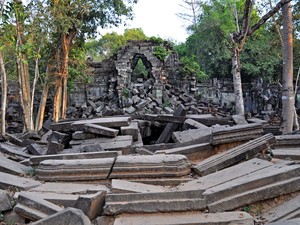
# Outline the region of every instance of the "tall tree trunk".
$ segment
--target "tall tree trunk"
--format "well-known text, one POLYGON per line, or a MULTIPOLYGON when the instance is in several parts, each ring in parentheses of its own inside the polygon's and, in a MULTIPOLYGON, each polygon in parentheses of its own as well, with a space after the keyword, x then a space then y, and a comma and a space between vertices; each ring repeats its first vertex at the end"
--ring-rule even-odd
POLYGON ((3 57, 1 52, 0 54, 0 62, 1 80, 2 95, 1 102, 1 134, 4 136, 6 133, 6 116, 5 118, 6 113, 7 97, 7 85, 6 72, 4 64, 4 62, 3 57))
POLYGON ((282 7, 283 21, 283 45, 282 49, 283 59, 283 63, 282 86, 282 120, 281 129, 284 134, 291 132, 293 129, 294 111, 294 107, 295 101, 293 87, 293 49, 292 18, 291 3, 287 3, 282 7))
POLYGON ((49 64, 47 65, 45 81, 42 94, 42 98, 41 98, 39 107, 38 112, 36 117, 35 130, 38 131, 41 129, 42 129, 45 113, 46 104, 48 96, 49 88, 49 74, 51 70, 52 66, 49 64))
MULTIPOLYGON (((34 115, 33 114, 34 102, 35 90, 37 81, 39 77, 39 67, 38 65, 39 61, 37 57, 35 60, 35 75, 32 86, 32 93, 31 104, 30 108, 31 114, 32 115, 34 115)), ((32 116, 32 120, 33 118, 33 116, 32 116)))
POLYGON ((232 64, 232 71, 234 88, 235 98, 235 111, 237 115, 241 115, 244 116, 244 104, 242 88, 241 74, 240 71, 241 70, 240 65, 240 53, 239 49, 235 48, 233 53, 232 64))

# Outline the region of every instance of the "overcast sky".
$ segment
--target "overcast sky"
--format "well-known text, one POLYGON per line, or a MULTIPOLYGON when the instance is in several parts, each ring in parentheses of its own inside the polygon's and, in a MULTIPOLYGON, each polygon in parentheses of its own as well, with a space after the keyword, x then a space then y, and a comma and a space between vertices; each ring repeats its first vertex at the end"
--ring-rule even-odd
POLYGON ((187 36, 186 30, 184 26, 184 21, 175 14, 183 10, 179 5, 183 0, 138 0, 138 2, 134 8, 134 13, 135 17, 132 21, 128 21, 128 26, 124 28, 124 27, 110 29, 108 30, 100 31, 101 35, 107 32, 115 31, 120 34, 123 34, 124 29, 129 28, 142 28, 146 36, 150 37, 153 36, 158 36, 164 39, 170 39, 174 41, 183 42, 186 40, 187 36))

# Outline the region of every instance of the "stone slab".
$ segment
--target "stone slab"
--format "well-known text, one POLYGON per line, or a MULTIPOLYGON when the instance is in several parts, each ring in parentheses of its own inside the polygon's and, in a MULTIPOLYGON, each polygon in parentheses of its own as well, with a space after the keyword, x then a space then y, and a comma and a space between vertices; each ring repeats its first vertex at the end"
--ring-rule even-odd
POLYGON ((169 189, 163 186, 147 184, 136 182, 124 180, 116 179, 112 179, 111 184, 111 189, 113 193, 147 193, 151 192, 151 193, 168 191, 169 189))
POLYGON ((222 125, 233 125, 232 118, 230 117, 222 118, 218 118, 210 114, 190 114, 186 115, 186 118, 191 119, 192 119, 203 124, 207 126, 212 126, 217 124, 222 125))
POLYGON ((8 192, 5 191, 0 189, 0 212, 5 212, 3 211, 11 210, 12 208, 11 200, 9 195, 8 192))
POLYGON ((270 225, 299 225, 300 223, 300 218, 295 218, 297 219, 294 219, 283 221, 271 223, 267 223, 270 225))
POLYGON ((91 223, 87 216, 85 216, 83 212, 81 210, 73 208, 68 208, 45 218, 36 222, 30 224, 35 225, 64 225, 68 224, 77 225, 91 225, 91 223))
POLYGON ((245 212, 240 212, 236 212, 214 213, 188 212, 166 213, 141 214, 123 214, 117 217, 113 225, 158 225, 156 224, 163 225, 223 225, 231 225, 235 224, 244 225, 254 225, 254 220, 252 216, 245 212))
POLYGON ((46 217, 62 210, 63 210, 63 208, 50 202, 36 196, 32 193, 28 192, 20 192, 18 196, 17 203, 18 204, 14 207, 14 211, 23 217, 32 220, 30 221, 35 221, 46 217))
POLYGON ((31 155, 24 152, 26 149, 26 147, 21 147, 14 145, 10 143, 0 143, 0 152, 19 158, 22 160, 31 157, 31 155))
POLYGON ((95 138, 98 136, 95 134, 82 131, 75 131, 72 135, 72 139, 77 140, 82 140, 95 138))
POLYGON ((114 178, 151 178, 156 177, 154 178, 165 177, 178 177, 188 175, 190 172, 190 163, 185 156, 181 155, 163 155, 157 154, 159 155, 148 155, 140 156, 136 155, 122 156, 118 156, 116 160, 109 178, 113 179, 114 178))
POLYGON ((114 158, 122 154, 122 152, 118 151, 105 151, 107 152, 102 152, 81 153, 63 154, 52 155, 38 156, 32 156, 30 159, 30 163, 34 166, 40 165, 39 164, 39 163, 45 160, 68 160, 73 159, 71 160, 78 159, 86 159, 105 158, 114 158))
POLYGON ((80 194, 95 193, 101 191, 109 191, 108 187, 104 185, 87 183, 79 183, 71 182, 73 183, 57 182, 46 182, 36 187, 34 187, 28 190, 28 191, 33 192, 49 192, 53 193, 70 194, 80 194))
POLYGON ((299 160, 298 161, 300 160, 300 148, 274 148, 276 149, 272 150, 273 157, 279 159, 299 160))
POLYGON ((186 119, 184 122, 184 127, 187 129, 204 129, 209 128, 209 127, 192 119, 186 119))
POLYGON ((200 139, 204 142, 202 143, 208 142, 210 141, 212 133, 211 132, 211 128, 200 128, 196 129, 193 129, 182 131, 173 132, 172 136, 172 140, 175 142, 183 143, 185 142, 192 141, 198 139, 198 140, 200 139))
POLYGON ((137 141, 138 140, 138 136, 139 132, 138 122, 133 122, 135 121, 131 122, 129 126, 123 127, 120 128, 120 131, 121 135, 130 135, 132 136, 134 141, 137 141))
POLYGON ((86 159, 64 160, 46 160, 41 162, 35 171, 36 175, 39 180, 48 181, 84 181, 103 180, 107 179, 110 173, 112 167, 115 161, 115 158, 101 158, 97 159, 86 159))
POLYGON ((287 220, 298 217, 300 218, 300 195, 298 195, 290 200, 276 207, 269 210, 262 215, 262 218, 268 222, 270 223, 271 222, 282 221, 287 220))
POLYGON ((34 187, 41 185, 41 182, 34 180, 30 178, 21 177, 10 174, 0 172, 0 188, 3 189, 10 187, 15 187, 19 189, 20 190, 27 190, 34 187))
POLYGON ((235 123, 235 124, 239 125, 243 125, 248 124, 248 123, 245 118, 244 116, 238 115, 232 115, 232 118, 235 123))
POLYGON ((7 173, 15 175, 24 175, 30 171, 31 167, 26 166, 12 160, 8 159, 0 152, 0 172, 7 173))
POLYGON ((93 133, 99 135, 107 137, 116 137, 118 135, 119 131, 119 130, 114 129, 110 128, 95 124, 88 123, 83 125, 85 133, 86 132, 93 133))
POLYGON ((274 137, 276 138, 276 142, 275 146, 277 147, 281 146, 286 147, 299 147, 300 143, 300 134, 295 134, 291 135, 281 135, 274 137))

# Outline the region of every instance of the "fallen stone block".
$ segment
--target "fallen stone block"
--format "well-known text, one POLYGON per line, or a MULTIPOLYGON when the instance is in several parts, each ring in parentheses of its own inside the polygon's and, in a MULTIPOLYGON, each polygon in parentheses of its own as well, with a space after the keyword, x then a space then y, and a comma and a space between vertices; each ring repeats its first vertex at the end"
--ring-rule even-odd
POLYGON ((254 225, 254 220, 252 216, 245 212, 238 212, 212 213, 190 212, 163 213, 141 214, 123 214, 117 217, 113 225, 158 225, 156 224, 165 225, 222 225, 232 225, 236 224, 243 225, 254 225))
POLYGON ((296 160, 300 161, 300 153, 299 148, 280 148, 276 147, 272 152, 273 158, 282 159, 296 160))
POLYGON ((214 153, 212 146, 208 143, 202 143, 204 144, 199 144, 191 145, 183 147, 180 147, 168 149, 156 151, 155 154, 180 154, 185 155, 188 159, 192 161, 196 160, 205 159, 213 155, 214 153))
POLYGON ((91 225, 91 223, 88 217, 84 215, 84 214, 81 210, 73 208, 68 208, 63 210, 45 218, 31 224, 34 225, 64 225, 68 224, 77 225, 91 225))
POLYGON ((212 135, 211 144, 216 145, 227 143, 244 141, 248 141, 257 138, 261 136, 263 132, 263 125, 259 123, 257 124, 253 123, 255 124, 238 125, 232 126, 219 126, 213 127, 212 131, 212 135))
POLYGON ((15 187, 19 189, 20 190, 27 190, 34 187, 38 186, 42 183, 40 182, 29 178, 21 177, 17 176, 1 172, 0 173, 0 187, 4 189, 10 187, 15 187))
POLYGON ((175 192, 149 193, 137 193, 115 194, 108 194, 105 201, 104 211, 104 215, 116 215, 124 213, 142 213, 165 212, 187 211, 196 210, 201 210, 205 208, 206 204, 205 200, 202 197, 202 192, 198 191, 185 191, 181 192, 177 191, 175 192))
POLYGON ((58 143, 64 145, 64 146, 68 146, 70 141, 72 137, 71 134, 59 132, 57 131, 53 131, 51 134, 49 141, 52 142, 58 143))
POLYGON ((58 154, 59 152, 63 151, 63 150, 65 147, 65 145, 54 141, 50 141, 48 144, 48 147, 46 153, 48 155, 58 154))
POLYGON ((296 219, 287 220, 278 222, 270 223, 267 224, 269 225, 299 225, 300 223, 300 218, 296 218, 296 219))
POLYGON ((102 136, 111 137, 116 137, 118 134, 119 130, 114 129, 94 124, 90 124, 88 123, 83 125, 85 133, 86 132, 97 134, 102 136))
POLYGON ((128 155, 130 156, 118 156, 116 160, 109 178, 113 179, 114 178, 151 178, 156 177, 154 178, 165 177, 178 177, 188 175, 190 172, 190 163, 185 156, 181 155, 152 155, 138 156, 134 156, 128 155))
POLYGON ((75 122, 73 121, 65 121, 63 122, 53 123, 50 125, 50 129, 53 131, 64 132, 70 132, 72 130, 71 125, 75 122))
POLYGON ((43 147, 40 145, 36 143, 32 143, 28 145, 27 144, 27 148, 28 152, 32 154, 33 155, 42 155, 46 154, 46 152, 47 150, 43 147))
POLYGON ((175 142, 183 143, 186 142, 196 140, 202 141, 203 143, 208 142, 211 140, 212 133, 211 132, 211 128, 200 128, 198 129, 193 129, 182 131, 173 132, 172 136, 172 140, 175 142))
POLYGON ((106 193, 105 191, 101 191, 94 194, 86 195, 80 195, 74 206, 74 208, 78 208, 78 209, 82 210, 83 213, 88 216, 89 219, 92 220, 101 215, 103 211, 104 201, 105 201, 106 193))
POLYGON ((5 191, 0 189, 0 212, 2 212, 7 211, 12 209, 11 199, 10 198, 9 194, 5 191))
POLYGON ((244 116, 238 115, 232 115, 232 118, 235 123, 235 124, 240 125, 244 125, 248 124, 248 123, 245 118, 244 116))
POLYGON ((184 122, 184 127, 186 130, 189 129, 198 129, 202 128, 204 129, 209 128, 209 127, 192 119, 186 119, 184 122))
POLYGON ((282 148, 295 148, 299 147, 300 143, 300 134, 294 134, 292 135, 283 135, 275 136, 276 140, 275 148, 279 147, 282 148))
POLYGON ((188 119, 192 119, 207 126, 212 126, 217 124, 220 125, 233 125, 233 122, 231 117, 219 118, 216 117, 210 114, 189 114, 185 116, 188 119))
POLYGON ((89 181, 102 180, 107 179, 113 165, 115 158, 104 158, 100 159, 88 159, 66 160, 48 160, 42 161, 36 169, 36 175, 39 180, 48 181, 89 181))
POLYGON ((32 168, 30 167, 28 167, 12 160, 8 159, 0 152, 0 172, 2 172, 17 175, 24 175, 29 172, 32 168))
POLYGON ((111 184, 111 189, 113 193, 147 193, 152 192, 150 193, 159 192, 163 192, 169 190, 168 188, 162 186, 146 184, 142 183, 124 180, 114 179, 112 179, 111 184))
POLYGON ((139 130, 138 126, 138 122, 131 122, 131 124, 130 125, 125 127, 121 127, 120 130, 121 135, 130 135, 132 136, 134 141, 137 141, 138 139, 139 130))
POLYGON ((14 145, 10 143, 0 143, 0 152, 10 155, 21 160, 23 160, 31 157, 31 155, 26 153, 25 154, 26 147, 21 147, 14 145))
POLYGON ((97 136, 97 134, 87 132, 81 131, 75 131, 72 135, 72 139, 77 140, 82 140, 96 138, 97 136))
POLYGON ((51 193, 70 194, 80 194, 95 193, 100 191, 104 191, 108 192, 109 188, 105 185, 94 184, 90 183, 81 183, 67 182, 69 183, 61 182, 45 182, 38 186, 27 190, 34 193, 39 192, 51 193))
POLYGON ((285 220, 289 220, 295 218, 300 218, 300 195, 298 195, 290 200, 276 207, 269 210, 262 215, 262 218, 269 223, 274 222, 281 221, 279 222, 284 222, 285 220))
POLYGON ((42 219, 48 216, 56 213, 64 209, 60 207, 43 199, 39 198, 32 193, 26 192, 20 192, 18 196, 17 203, 18 204, 14 207, 14 211, 19 214, 19 215, 32 221, 36 221, 37 220, 42 219))
POLYGON ((218 171, 230 166, 257 154, 266 150, 275 142, 275 137, 271 134, 267 134, 263 136, 250 141, 224 152, 217 154, 206 159, 200 162, 193 167, 194 172, 202 176, 218 171))
POLYGON ((2 222, 6 225, 7 224, 12 224, 12 220, 15 225, 18 224, 26 224, 25 221, 26 219, 20 216, 13 210, 9 210, 9 211, 2 212, 3 216, 3 220, 0 222, 2 222))

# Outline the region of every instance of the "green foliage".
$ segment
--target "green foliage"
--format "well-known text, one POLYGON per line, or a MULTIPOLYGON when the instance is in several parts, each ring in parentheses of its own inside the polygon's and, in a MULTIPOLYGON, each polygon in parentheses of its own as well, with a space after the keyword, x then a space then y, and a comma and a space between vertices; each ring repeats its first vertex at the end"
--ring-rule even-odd
POLYGON ((248 213, 250 213, 250 212, 252 208, 252 206, 250 205, 245 206, 243 207, 243 211, 244 211, 248 213))
POLYGON ((155 46, 153 49, 153 53, 160 61, 164 61, 171 52, 171 50, 165 48, 165 47, 158 45, 160 46, 155 46))
POLYGON ((0 222, 2 222, 4 218, 3 213, 2 215, 2 211, 0 211, 0 222))
POLYGON ((180 72, 182 73, 184 77, 190 76, 195 76, 199 81, 204 80, 208 78, 206 74, 201 70, 200 66, 196 60, 195 57, 191 57, 183 56, 184 57, 180 58, 181 66, 180 72))
POLYGON ((145 66, 142 60, 140 59, 138 59, 137 63, 132 72, 132 76, 140 76, 147 77, 148 75, 148 71, 145 66))
POLYGON ((125 98, 129 98, 130 96, 130 90, 129 89, 125 87, 123 90, 123 95, 125 98))
POLYGON ((26 175, 33 177, 36 175, 35 167, 31 167, 26 171, 26 175))

